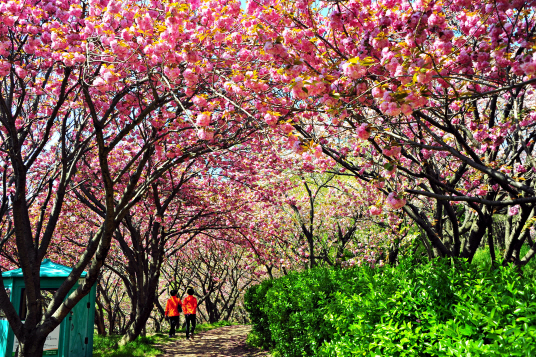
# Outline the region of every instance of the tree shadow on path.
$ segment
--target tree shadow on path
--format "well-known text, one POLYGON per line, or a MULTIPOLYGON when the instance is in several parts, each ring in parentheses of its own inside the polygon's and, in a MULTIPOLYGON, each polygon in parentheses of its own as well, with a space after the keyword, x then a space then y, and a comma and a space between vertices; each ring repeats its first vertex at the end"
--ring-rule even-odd
POLYGON ((227 326, 196 334, 193 340, 180 339, 163 347, 165 353, 157 357, 269 357, 269 353, 264 351, 247 347, 245 342, 247 335, 251 329, 251 326, 241 325, 227 326))

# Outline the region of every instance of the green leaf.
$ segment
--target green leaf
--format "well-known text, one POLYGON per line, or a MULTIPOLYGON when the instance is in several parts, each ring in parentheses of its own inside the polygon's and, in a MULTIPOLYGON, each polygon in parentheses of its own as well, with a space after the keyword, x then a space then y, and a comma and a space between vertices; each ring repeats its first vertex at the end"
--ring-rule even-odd
POLYGON ((383 167, 388 171, 392 171, 395 167, 392 163, 389 162, 383 165, 383 167))

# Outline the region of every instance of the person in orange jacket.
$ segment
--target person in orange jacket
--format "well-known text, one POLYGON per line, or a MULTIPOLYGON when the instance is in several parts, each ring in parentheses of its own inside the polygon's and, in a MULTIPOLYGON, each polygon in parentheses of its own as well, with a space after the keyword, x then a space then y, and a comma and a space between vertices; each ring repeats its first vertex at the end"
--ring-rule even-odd
POLYGON ((171 290, 170 293, 171 297, 167 301, 165 311, 165 317, 170 321, 170 326, 169 337, 175 337, 175 332, 176 326, 178 326, 180 322, 180 314, 182 303, 180 299, 176 296, 178 292, 177 290, 171 290))
POLYGON ((196 326, 196 318, 197 300, 194 296, 194 291, 191 287, 187 291, 188 296, 184 299, 183 306, 183 310, 185 315, 186 323, 186 338, 189 339, 191 334, 192 340, 194 335, 194 330, 196 326))

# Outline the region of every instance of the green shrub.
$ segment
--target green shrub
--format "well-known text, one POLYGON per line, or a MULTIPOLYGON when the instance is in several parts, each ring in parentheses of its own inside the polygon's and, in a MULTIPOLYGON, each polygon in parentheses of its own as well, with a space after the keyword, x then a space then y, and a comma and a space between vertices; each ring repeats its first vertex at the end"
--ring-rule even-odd
POLYGON ((272 339, 283 356, 310 356, 315 354, 324 341, 330 338, 334 331, 330 324, 323 323, 327 307, 333 300, 333 295, 337 289, 336 282, 340 280, 335 277, 341 271, 312 269, 300 274, 296 273, 288 276, 284 279, 274 282, 274 286, 266 293, 266 302, 264 309, 268 316, 272 339))
POLYGON ((436 260, 428 264, 416 267, 406 262, 397 267, 386 267, 381 269, 355 268, 344 270, 316 269, 294 274, 269 282, 271 287, 255 288, 263 294, 250 293, 248 306, 255 306, 255 313, 263 319, 252 319, 255 331, 259 329, 258 320, 262 325, 262 331, 270 333, 272 347, 284 356, 463 356, 536 356, 536 285, 533 280, 522 278, 515 268, 479 269, 461 260, 452 266, 449 260, 436 260), (261 296, 262 300, 253 300, 257 296, 261 296))
POLYGON ((251 348, 263 348, 263 344, 259 335, 255 330, 251 330, 246 339, 246 345, 251 348))
POLYGON ((257 348, 258 347, 266 349, 270 349, 274 347, 274 344, 271 336, 270 327, 267 314, 264 311, 262 307, 266 300, 266 294, 273 284, 273 280, 264 280, 261 284, 250 287, 246 292, 244 298, 244 305, 249 314, 253 326, 254 340, 257 348))

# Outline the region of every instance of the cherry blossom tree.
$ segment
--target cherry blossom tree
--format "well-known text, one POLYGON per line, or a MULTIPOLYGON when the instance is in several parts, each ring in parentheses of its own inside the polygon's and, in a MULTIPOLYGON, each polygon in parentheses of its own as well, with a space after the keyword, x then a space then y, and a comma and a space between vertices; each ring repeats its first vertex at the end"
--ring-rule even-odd
MULTIPOLYGON (((118 258, 111 260, 107 267, 121 277, 128 293, 131 304, 130 325, 122 343, 134 340, 141 334, 153 309, 157 294, 163 263, 167 256, 173 255, 182 250, 198 235, 206 230, 233 229, 221 221, 220 216, 229 213, 230 207, 212 198, 224 187, 212 178, 201 176, 208 171, 207 161, 197 160, 182 166, 176 166, 154 183, 146 195, 126 216, 114 236, 119 245, 123 259, 118 258)), ((102 211, 98 214, 103 215, 102 211)))
POLYGON ((8 300, 0 278, 0 304, 19 342, 18 356, 40 356, 46 336, 54 329, 97 280, 118 226, 132 208, 161 176, 173 166, 214 149, 219 141, 232 142, 241 135, 246 135, 255 128, 239 112, 231 117, 223 102, 213 101, 208 95, 217 84, 216 68, 226 62, 218 54, 221 35, 231 29, 239 9, 239 2, 204 3, 130 2, 101 1, 52 3, 32 1, 26 4, 4 0, 0 4, 0 104, 2 180, 2 247, 11 242, 23 273, 26 286, 28 313, 23 323, 8 300), (51 303, 45 307, 39 306, 39 267, 53 240, 68 190, 77 187, 92 192, 88 177, 103 191, 98 194, 104 215, 92 235, 87 235, 85 248, 73 263, 73 272, 56 292, 51 303), (69 295, 83 270, 88 272, 86 282, 69 295), (176 141, 182 133, 184 140, 176 141))
POLYGON ((385 194, 387 206, 405 211, 422 230, 437 256, 465 257, 471 259, 487 234, 491 256, 495 258, 492 227, 493 215, 508 210, 508 230, 503 261, 526 264, 536 251, 527 229, 534 216, 534 130, 536 117, 533 98, 534 64, 532 53, 535 26, 533 2, 496 0, 478 2, 466 1, 393 1, 389 0, 313 1, 277 2, 251 0, 247 7, 248 36, 255 60, 241 66, 248 96, 256 90, 247 81, 265 82, 278 89, 266 95, 258 94, 257 100, 271 104, 259 109, 259 116, 277 132, 288 135, 289 147, 301 153, 307 159, 329 156, 354 175, 374 185, 385 194), (521 246, 528 241, 530 249, 524 257, 520 256, 521 246))

